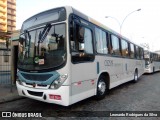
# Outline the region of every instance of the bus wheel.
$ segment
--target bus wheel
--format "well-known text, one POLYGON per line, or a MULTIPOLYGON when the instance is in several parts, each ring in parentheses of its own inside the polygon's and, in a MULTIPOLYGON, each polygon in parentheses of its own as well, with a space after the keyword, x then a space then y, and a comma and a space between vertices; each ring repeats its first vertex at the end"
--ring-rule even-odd
POLYGON ((107 90, 107 84, 105 80, 105 77, 104 76, 100 76, 97 84, 97 88, 96 99, 100 100, 104 98, 106 94, 107 90))
POLYGON ((138 80, 138 71, 136 70, 134 74, 134 80, 132 80, 136 83, 138 80))

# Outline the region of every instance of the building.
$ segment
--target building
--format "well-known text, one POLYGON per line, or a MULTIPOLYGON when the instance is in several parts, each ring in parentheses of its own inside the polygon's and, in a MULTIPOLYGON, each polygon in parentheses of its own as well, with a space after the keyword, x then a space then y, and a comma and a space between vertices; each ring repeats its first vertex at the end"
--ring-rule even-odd
POLYGON ((159 54, 160 54, 160 50, 156 51, 155 52, 159 54))
POLYGON ((12 61, 11 50, 12 49, 11 45, 11 41, 9 39, 14 31, 15 31, 16 27, 16 0, 0 0, 0 84, 10 84, 11 74, 12 64, 11 66, 12 61))
POLYGON ((0 32, 11 32, 15 30, 16 28, 16 0, 0 0, 0 32))
POLYGON ((7 45, 6 41, 2 40, 0 40, 0 85, 3 84, 11 84, 11 80, 12 81, 14 85, 15 84, 16 78, 17 67, 18 55, 18 42, 20 31, 21 30, 16 30, 11 32, 13 33, 9 36, 11 36, 8 44, 9 44, 7 48, 6 43, 7 45))

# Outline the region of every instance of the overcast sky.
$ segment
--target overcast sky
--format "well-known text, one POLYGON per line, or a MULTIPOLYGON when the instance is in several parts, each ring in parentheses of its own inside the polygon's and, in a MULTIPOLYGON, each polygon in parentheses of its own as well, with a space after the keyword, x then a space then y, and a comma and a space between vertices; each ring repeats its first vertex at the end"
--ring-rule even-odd
POLYGON ((136 9, 141 9, 141 11, 137 11, 129 15, 125 20, 122 26, 121 33, 123 35, 130 39, 132 41, 138 44, 147 43, 149 44, 151 51, 160 50, 160 1, 158 0, 17 0, 17 28, 15 29, 20 29, 22 24, 24 20, 33 15, 42 11, 56 7, 67 5, 72 6, 78 10, 95 19, 107 26, 118 32, 120 32, 120 26, 118 23, 122 24, 122 22, 127 15, 133 11, 138 10, 136 9), (105 16, 112 16, 109 18, 105 18, 105 16))

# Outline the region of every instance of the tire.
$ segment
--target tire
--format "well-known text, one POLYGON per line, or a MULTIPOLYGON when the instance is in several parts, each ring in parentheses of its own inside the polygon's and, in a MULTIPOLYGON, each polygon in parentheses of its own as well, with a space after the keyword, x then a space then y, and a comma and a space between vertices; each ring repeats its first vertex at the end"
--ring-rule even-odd
POLYGON ((138 71, 136 70, 135 69, 134 78, 133 82, 136 83, 138 80, 138 71))
POLYGON ((100 100, 104 98, 108 90, 108 86, 106 80, 104 76, 100 76, 98 80, 97 87, 97 89, 96 96, 95 96, 97 100, 100 100))
POLYGON ((155 67, 153 67, 153 74, 155 71, 155 67))

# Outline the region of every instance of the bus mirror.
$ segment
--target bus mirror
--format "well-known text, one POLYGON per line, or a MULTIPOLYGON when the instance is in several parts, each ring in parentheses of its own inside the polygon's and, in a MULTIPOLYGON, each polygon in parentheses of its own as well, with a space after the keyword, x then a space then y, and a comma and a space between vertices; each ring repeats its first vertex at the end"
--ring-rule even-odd
POLYGON ((79 49, 80 51, 84 51, 84 43, 79 43, 79 49))
POLYGON ((84 43, 84 29, 85 31, 84 27, 79 27, 79 41, 80 43, 84 43))

